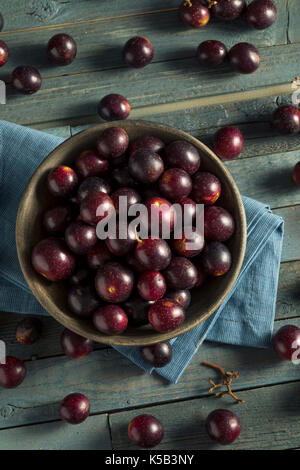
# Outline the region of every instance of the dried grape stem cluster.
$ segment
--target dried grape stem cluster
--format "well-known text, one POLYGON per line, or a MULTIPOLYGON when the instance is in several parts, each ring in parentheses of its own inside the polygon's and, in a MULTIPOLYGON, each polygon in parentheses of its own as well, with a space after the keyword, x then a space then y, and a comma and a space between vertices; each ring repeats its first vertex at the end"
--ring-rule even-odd
POLYGON ((217 397, 222 397, 226 395, 227 394, 229 395, 235 400, 239 403, 245 403, 245 400, 243 400, 237 397, 234 393, 231 388, 232 382, 234 378, 238 379, 239 377, 239 372, 237 371, 229 371, 225 372, 225 370, 221 367, 217 365, 207 362, 203 362, 203 365, 213 368, 217 370, 221 373, 223 380, 221 383, 217 384, 212 380, 210 378, 210 384, 213 386, 209 389, 209 393, 215 393, 216 398, 217 397), (226 386, 227 390, 223 391, 215 392, 215 389, 223 387, 224 386, 226 386))

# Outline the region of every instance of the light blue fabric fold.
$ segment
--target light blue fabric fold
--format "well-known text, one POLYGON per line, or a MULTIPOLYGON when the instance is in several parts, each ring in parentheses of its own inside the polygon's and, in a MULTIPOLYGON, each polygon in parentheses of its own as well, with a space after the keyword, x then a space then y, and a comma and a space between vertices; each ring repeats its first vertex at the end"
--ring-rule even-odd
MULTIPOLYGON (((168 380, 176 383, 204 340, 208 340, 230 344, 263 348, 268 347, 272 336, 283 235, 283 220, 272 213, 267 205, 243 196, 247 220, 247 229, 248 233, 246 254, 242 269, 234 287, 219 309, 207 320, 189 332, 172 340, 173 358, 169 365, 155 371, 168 380)), ((49 315, 32 295, 20 269, 15 246, 15 225, 18 206, 23 192, 29 179, 38 165, 63 139, 58 137, 0 120, 0 220, 2 231, 0 250, 0 311, 28 314, 49 315)), ((115 347, 117 350, 150 374, 154 370, 142 361, 138 348, 115 347)))

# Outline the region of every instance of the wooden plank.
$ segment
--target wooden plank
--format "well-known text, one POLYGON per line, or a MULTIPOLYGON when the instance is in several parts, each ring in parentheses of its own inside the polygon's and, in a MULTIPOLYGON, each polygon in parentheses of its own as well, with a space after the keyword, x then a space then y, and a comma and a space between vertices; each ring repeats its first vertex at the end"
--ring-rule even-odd
POLYGON ((75 426, 69 425, 61 421, 31 426, 22 427, 0 431, 0 449, 3 450, 111 450, 111 443, 107 415, 90 416, 86 421, 79 425, 75 426))
POLYGON ((5 19, 5 25, 4 32, 10 32, 14 33, 16 30, 45 28, 50 29, 73 23, 78 23, 94 21, 109 21, 116 16, 117 18, 128 15, 139 15, 161 10, 168 10, 177 9, 178 5, 178 0, 168 0, 168 4, 164 4, 159 0, 124 0, 116 2, 111 2, 111 0, 89 0, 88 5, 80 0, 74 0, 70 1, 62 0, 34 0, 23 2, 21 9, 20 6, 20 0, 10 0, 1 5, 2 13, 5 19))
MULTIPOLYGON (((234 390, 300 380, 300 369, 287 361, 277 361, 274 351, 235 347, 210 343, 204 343, 178 384, 166 386, 166 382, 155 374, 151 376, 141 370, 114 350, 92 352, 86 359, 76 361, 63 357, 27 362, 27 377, 20 388, 1 391, 0 420, 0 428, 4 428, 27 424, 56 420, 58 418, 57 405, 67 394, 74 392, 84 393, 91 401, 93 413, 98 413, 186 398, 192 398, 208 395, 209 379, 216 377, 215 372, 200 365, 205 360, 220 364, 226 368, 239 370, 241 374, 239 381, 233 385, 234 390), (258 371, 255 364, 260 364, 258 371)), ((300 319, 294 319, 293 323, 300 326, 300 319)), ((276 329, 287 323, 277 322, 276 329)))
POLYGON ((287 206, 300 203, 300 193, 299 189, 292 180, 292 174, 294 166, 300 159, 300 150, 287 153, 281 153, 273 155, 267 155, 262 158, 261 156, 231 161, 226 164, 234 178, 242 194, 266 203, 273 208, 287 206))
POLYGON ((71 75, 67 77, 55 77, 44 80, 43 87, 37 94, 30 96, 25 96, 15 93, 10 95, 7 103, 3 108, 2 118, 13 122, 37 125, 45 120, 45 108, 48 121, 66 119, 71 120, 77 117, 95 116, 97 103, 101 97, 108 93, 118 91, 128 97, 135 109, 131 116, 137 118, 149 118, 154 113, 171 113, 175 109, 182 110, 207 105, 221 104, 227 102, 255 99, 268 95, 274 96, 278 93, 288 93, 290 89, 289 83, 298 74, 298 59, 300 51, 300 44, 261 48, 262 62, 261 68, 254 74, 247 76, 232 73, 225 67, 220 69, 217 75, 215 70, 202 70, 193 58, 152 64, 140 71, 125 68, 71 75), (180 90, 180 100, 178 103, 178 90, 180 90), (146 83, 152 84, 147 88, 146 83))
MULTIPOLYGON (((37 31, 41 29, 56 29, 64 26, 64 29, 70 25, 97 22, 103 23, 110 22, 114 19, 120 19, 125 16, 132 16, 137 20, 139 15, 146 15, 164 11, 169 15, 173 13, 178 16, 177 10, 180 3, 176 0, 169 0, 166 4, 158 0, 127 0, 120 2, 112 2, 108 0, 102 0, 100 4, 98 0, 89 0, 88 6, 79 0, 72 0, 72 2, 64 0, 33 0, 24 3, 20 9, 20 2, 16 0, 11 0, 0 7, 5 20, 4 35, 26 29, 37 31)), ((298 25, 287 25, 288 0, 274 0, 277 6, 279 13, 277 23, 264 34, 274 34, 275 30, 282 30, 283 37, 286 38, 289 26, 290 38, 298 25)), ((250 28, 246 28, 243 19, 238 19, 237 21, 231 22, 230 29, 226 23, 217 23, 221 31, 226 29, 228 34, 237 28, 240 29, 247 29, 249 34, 251 32, 250 28)), ((211 19, 210 24, 204 29, 208 30, 214 27, 215 20, 211 19)), ((296 14, 298 11, 296 3, 292 8, 292 12, 296 14)), ((183 28, 185 27, 178 20, 178 24, 183 28)))
POLYGON ((299 317, 300 313, 299 279, 300 265, 300 261, 296 262, 286 263, 281 264, 279 279, 278 292, 276 308, 276 318, 279 319, 290 318, 299 317))
POLYGON ((288 34, 288 41, 291 42, 299 42, 300 40, 299 16, 300 14, 300 4, 298 0, 288 0, 289 21, 288 34))
MULTIPOLYGON (((63 352, 61 347, 60 340, 61 334, 64 329, 57 321, 50 317, 41 316, 40 318, 43 324, 43 334, 40 340, 32 345, 21 345, 16 339, 15 333, 17 324, 28 315, 0 312, 0 337, 2 341, 5 341, 8 353, 10 355, 18 357, 24 360, 35 360, 45 358, 52 356, 62 356, 63 352)), ((94 349, 97 350, 106 349, 108 346, 98 343, 96 343, 94 349)))
POLYGON ((163 441, 155 450, 224 450, 224 446, 217 444, 210 440, 205 431, 205 420, 209 413, 217 408, 229 409, 238 415, 242 425, 241 437, 234 444, 226 446, 226 450, 271 450, 289 449, 300 445, 300 435, 299 408, 300 404, 299 387, 299 382, 291 384, 287 384, 242 392, 238 394, 247 402, 242 405, 234 405, 231 398, 216 399, 212 397, 181 402, 114 414, 109 416, 112 433, 112 445, 114 450, 130 450, 135 448, 128 441, 127 430, 128 424, 133 417, 142 413, 152 414, 162 422, 165 434, 163 441))
POLYGON ((282 259, 283 262, 287 261, 300 260, 299 238, 300 222, 300 206, 298 205, 296 206, 273 210, 275 214, 279 215, 284 218, 285 224, 285 230, 283 246, 282 259))
POLYGON ((179 20, 177 11, 147 15, 119 18, 104 22, 93 22, 81 24, 73 24, 64 27, 64 32, 73 36, 78 45, 78 53, 75 61, 67 67, 55 66, 46 58, 46 45, 52 35, 61 31, 61 27, 57 30, 40 29, 33 32, 29 30, 14 33, 5 36, 10 49, 10 59, 3 71, 7 74, 21 63, 29 64, 38 68, 41 72, 43 77, 54 76, 112 68, 121 68, 125 66, 122 57, 122 48, 129 38, 138 35, 148 37, 151 41, 155 49, 154 62, 158 62, 195 56, 197 46, 201 42, 212 37, 216 37, 230 47, 238 42, 253 41, 257 47, 262 47, 286 44, 287 40, 286 30, 288 17, 287 10, 281 1, 279 8, 278 25, 267 30, 261 31, 246 28, 243 22, 232 23, 229 28, 212 21, 208 28, 198 29, 185 27, 179 20))

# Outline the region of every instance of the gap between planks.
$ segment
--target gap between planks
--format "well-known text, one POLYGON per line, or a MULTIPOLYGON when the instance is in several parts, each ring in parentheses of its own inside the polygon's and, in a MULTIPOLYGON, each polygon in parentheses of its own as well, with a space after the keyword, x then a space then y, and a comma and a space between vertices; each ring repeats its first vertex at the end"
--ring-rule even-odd
MULTIPOLYGON (((134 108, 131 113, 131 118, 136 119, 149 116, 156 114, 167 114, 177 111, 215 105, 221 105, 238 102, 242 102, 280 95, 287 95, 293 91, 290 83, 275 86, 246 91, 214 96, 209 96, 201 98, 197 98, 164 104, 143 106, 134 108)), ((42 129, 46 130, 48 126, 55 126, 58 124, 63 124, 73 126, 83 124, 88 124, 99 123, 99 118, 95 115, 86 115, 76 120, 76 117, 65 121, 49 121, 42 123, 23 122, 22 125, 29 126, 38 129, 42 129)))

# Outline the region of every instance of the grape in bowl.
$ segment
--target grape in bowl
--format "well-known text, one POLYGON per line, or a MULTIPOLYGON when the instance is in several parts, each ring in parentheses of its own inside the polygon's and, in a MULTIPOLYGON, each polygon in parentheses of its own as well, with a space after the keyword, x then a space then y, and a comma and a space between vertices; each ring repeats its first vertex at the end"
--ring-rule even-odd
MULTIPOLYGON (((244 209, 239 192, 229 172, 217 156, 203 144, 188 134, 172 127, 143 121, 126 121, 103 123, 80 133, 63 143, 48 156, 37 169, 24 193, 18 212, 16 240, 19 258, 23 273, 34 295, 47 311, 65 327, 81 336, 101 343, 128 346, 140 346, 158 343, 187 332, 210 316, 227 296, 239 273, 243 260, 246 242, 246 223, 244 209), (200 169, 190 177, 198 182, 203 173, 214 175, 223 187, 217 203, 231 214, 235 222, 235 231, 227 243, 232 255, 231 267, 225 276, 206 279, 204 291, 196 287, 192 292, 192 300, 190 306, 186 311, 185 320, 175 330, 162 333, 154 331, 147 323, 137 327, 133 325, 128 314, 128 326, 122 334, 108 335, 96 330, 89 316, 74 315, 68 307, 67 298, 68 287, 65 282, 50 282, 36 273, 30 262, 31 250, 44 235, 40 222, 43 213, 53 205, 53 199, 45 184, 49 171, 56 167, 64 165, 74 168, 74 161, 84 150, 95 148, 97 140, 108 127, 119 127, 125 130, 131 143, 145 136, 155 137, 167 145, 175 141, 186 141, 196 148, 201 158, 200 169)), ((185 289, 185 286, 177 286, 172 276, 169 275, 167 285, 168 291, 172 290, 185 289)), ((125 300, 121 299, 120 305, 127 314, 128 306, 137 292, 133 289, 130 297, 125 300)), ((128 255, 133 263, 137 262, 131 252, 123 258, 117 260, 112 253, 113 263, 124 264, 128 255)), ((164 260, 159 259, 162 272, 170 261, 166 248, 164 260)), ((191 259, 191 272, 194 277, 189 285, 193 287, 196 283, 193 266, 199 255, 191 259)), ((147 189, 143 183, 137 190, 140 195, 147 189)), ((88 268, 94 279, 98 270, 88 268)), ((108 156, 109 166, 115 159, 108 156)), ((101 174, 101 178, 106 179, 106 175, 101 174)), ((146 323, 146 318, 140 323, 146 323)), ((91 251, 96 249, 97 244, 91 251)))

